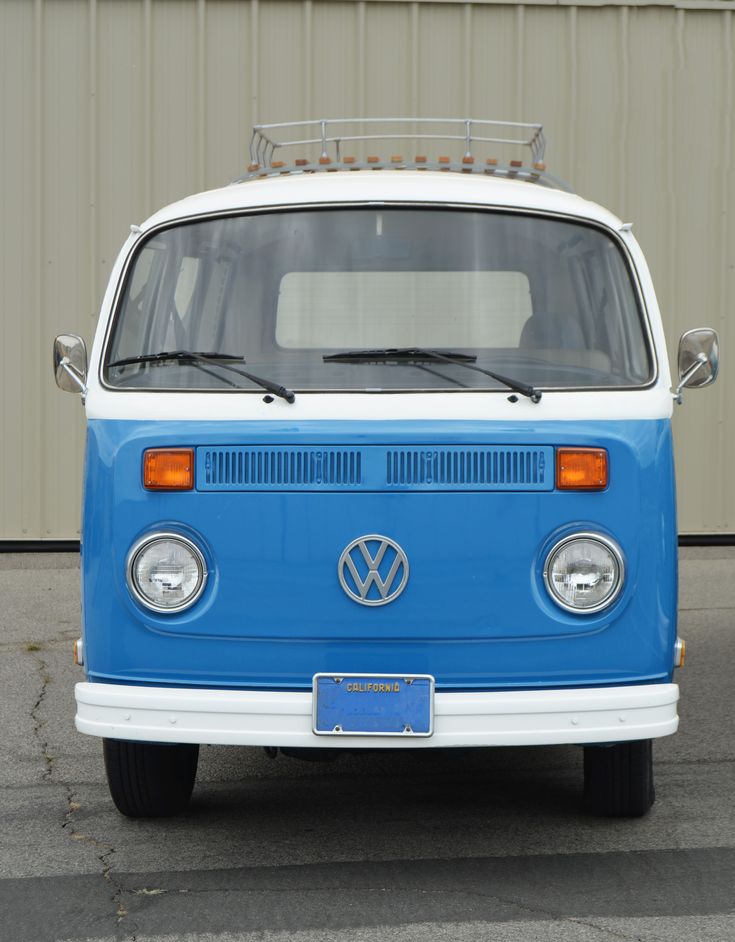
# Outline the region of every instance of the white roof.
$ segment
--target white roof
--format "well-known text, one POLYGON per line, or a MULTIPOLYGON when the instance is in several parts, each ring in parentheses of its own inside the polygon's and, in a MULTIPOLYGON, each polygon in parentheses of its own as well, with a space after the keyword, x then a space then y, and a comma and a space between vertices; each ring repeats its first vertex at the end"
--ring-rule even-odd
POLYGON ((530 182, 497 178, 476 173, 399 170, 386 169, 381 171, 371 170, 283 174, 278 176, 253 179, 193 195, 159 210, 142 225, 142 229, 193 216, 255 208, 332 203, 397 202, 412 202, 426 204, 456 204, 528 209, 563 214, 596 221, 616 230, 623 224, 613 213, 577 195, 530 182))

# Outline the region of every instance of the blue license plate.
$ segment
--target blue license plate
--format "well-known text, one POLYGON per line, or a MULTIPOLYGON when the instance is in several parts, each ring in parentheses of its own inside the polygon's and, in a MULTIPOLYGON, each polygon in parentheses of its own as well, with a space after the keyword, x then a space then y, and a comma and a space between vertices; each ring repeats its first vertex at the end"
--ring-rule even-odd
POLYGON ((433 735, 433 708, 434 678, 427 675, 393 675, 317 674, 314 678, 313 694, 314 708, 313 732, 320 735, 376 735, 412 737, 433 735))

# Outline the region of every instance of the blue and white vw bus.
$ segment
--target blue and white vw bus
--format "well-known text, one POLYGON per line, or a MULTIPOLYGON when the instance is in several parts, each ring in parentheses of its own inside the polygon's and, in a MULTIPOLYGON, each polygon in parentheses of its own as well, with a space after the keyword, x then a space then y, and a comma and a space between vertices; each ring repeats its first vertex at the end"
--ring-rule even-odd
POLYGON ((654 799, 651 742, 678 728, 675 669, 683 663, 684 644, 677 636, 677 536, 671 430, 672 403, 684 387, 709 385, 717 372, 717 337, 705 328, 687 332, 680 343, 680 379, 673 393, 661 320, 649 271, 630 228, 608 211, 572 193, 544 170, 541 127, 464 121, 442 126, 441 143, 426 143, 438 125, 412 119, 400 128, 360 123, 351 135, 340 122, 255 128, 248 176, 234 184, 177 202, 132 229, 112 272, 89 362, 81 339, 65 334, 54 345, 58 385, 83 394, 88 419, 82 541, 83 627, 75 652, 87 678, 76 686, 77 729, 101 738, 112 799, 124 815, 151 816, 181 812, 192 793, 200 744, 242 744, 308 756, 308 750, 416 749, 576 743, 584 748, 585 797, 599 814, 634 816, 646 813, 654 799), (411 149, 461 145, 463 157, 372 155, 378 135, 393 142, 399 135, 411 149), (490 151, 510 143, 529 145, 532 159, 500 161, 490 151))

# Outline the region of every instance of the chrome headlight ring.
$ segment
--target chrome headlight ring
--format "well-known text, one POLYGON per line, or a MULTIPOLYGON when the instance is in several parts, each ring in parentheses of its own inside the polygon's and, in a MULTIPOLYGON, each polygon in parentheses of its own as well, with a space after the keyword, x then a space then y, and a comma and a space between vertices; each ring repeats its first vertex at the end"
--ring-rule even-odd
MULTIPOLYGON (((625 562, 621 549, 615 541, 608 537, 596 532, 583 531, 570 534, 557 542, 547 554, 543 569, 543 578, 548 593, 553 602, 565 611, 580 615, 595 614, 609 607, 619 596, 623 586, 625 577, 625 562), (575 543, 582 544, 586 542, 591 544, 608 555, 611 564, 612 575, 607 593, 600 600, 589 605, 580 604, 574 605, 562 595, 554 580, 554 567, 564 550, 568 550, 575 543)), ((591 577, 589 571, 586 576, 591 577)))
MULTIPOLYGON (((208 573, 206 561, 202 550, 190 539, 176 532, 161 531, 148 534, 133 545, 128 554, 126 565, 126 579, 128 588, 135 600, 148 610, 162 614, 173 614, 181 612, 193 606, 201 596, 207 583, 208 573), (193 568, 189 575, 193 577, 193 586, 183 599, 177 602, 173 600, 173 604, 157 604, 152 595, 147 595, 141 586, 138 566, 146 552, 153 550, 156 544, 173 544, 171 550, 179 549, 189 556, 188 562, 193 568)), ((159 578, 159 589, 164 592, 173 590, 177 570, 169 565, 169 573, 171 577, 168 587, 159 578)))

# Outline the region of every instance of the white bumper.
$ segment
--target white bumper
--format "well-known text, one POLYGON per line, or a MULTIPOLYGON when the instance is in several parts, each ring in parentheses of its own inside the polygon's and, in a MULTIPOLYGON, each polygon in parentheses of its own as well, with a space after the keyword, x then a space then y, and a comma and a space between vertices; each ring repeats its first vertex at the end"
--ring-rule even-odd
POLYGON ((429 738, 365 736, 316 736, 312 730, 312 692, 244 691, 131 686, 90 683, 76 684, 76 727, 80 732, 103 737, 154 742, 265 746, 360 748, 412 748, 600 743, 653 738, 673 734, 678 726, 678 686, 674 684, 510 692, 438 692, 435 696, 434 734, 429 738))

